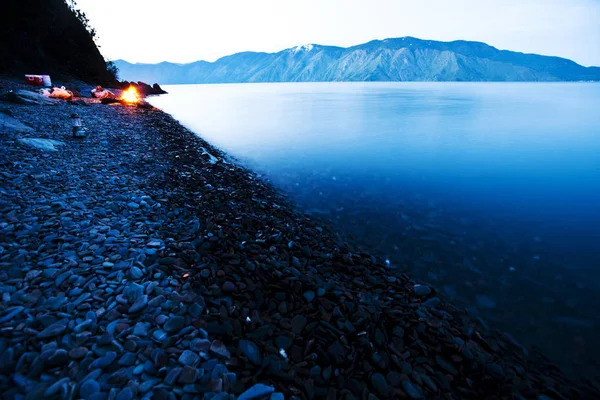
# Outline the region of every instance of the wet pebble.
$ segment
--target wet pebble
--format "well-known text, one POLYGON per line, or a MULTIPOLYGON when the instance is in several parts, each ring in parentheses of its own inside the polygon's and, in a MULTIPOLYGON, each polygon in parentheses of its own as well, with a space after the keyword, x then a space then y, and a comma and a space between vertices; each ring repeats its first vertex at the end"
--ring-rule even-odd
POLYGON ((267 396, 274 392, 274 387, 265 385, 260 383, 253 386, 244 392, 239 396, 237 400, 248 400, 257 399, 262 397, 267 396))
POLYGON ((181 364, 191 366, 196 366, 199 361, 199 356, 195 353, 189 350, 184 350, 178 359, 181 364))
POLYGON ((402 383, 402 388, 411 399, 422 399, 424 398, 422 392, 415 387, 409 380, 404 380, 402 383))
POLYGON ((88 399, 94 394, 100 391, 100 386, 98 382, 93 379, 89 379, 89 380, 84 381, 81 385, 79 389, 79 396, 84 399, 88 399))
POLYGON ((429 286, 417 284, 418 285, 414 285, 414 290, 415 294, 419 297, 423 297, 428 296, 432 292, 430 287, 429 286))
POLYGON ((258 346, 254 343, 248 340, 242 339, 238 343, 239 349, 243 356, 249 359, 254 365, 259 366, 262 364, 262 357, 258 346))

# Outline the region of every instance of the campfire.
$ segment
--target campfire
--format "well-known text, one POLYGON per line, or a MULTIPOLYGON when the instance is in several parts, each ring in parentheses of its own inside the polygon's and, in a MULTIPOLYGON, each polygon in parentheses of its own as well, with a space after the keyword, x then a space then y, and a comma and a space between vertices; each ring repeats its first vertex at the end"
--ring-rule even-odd
MULTIPOLYGON (((151 105, 143 100, 143 96, 139 93, 137 88, 132 85, 127 89, 122 92, 121 96, 117 98, 113 93, 106 90, 105 92, 110 93, 110 96, 100 98, 100 102, 107 105, 112 104, 119 104, 129 106, 134 106, 140 108, 150 109, 153 107, 151 105)), ((99 98, 96 94, 95 97, 99 98)))
POLYGON ((124 91, 119 99, 122 102, 126 104, 132 105, 136 105, 141 102, 141 99, 135 87, 131 86, 129 88, 124 91))

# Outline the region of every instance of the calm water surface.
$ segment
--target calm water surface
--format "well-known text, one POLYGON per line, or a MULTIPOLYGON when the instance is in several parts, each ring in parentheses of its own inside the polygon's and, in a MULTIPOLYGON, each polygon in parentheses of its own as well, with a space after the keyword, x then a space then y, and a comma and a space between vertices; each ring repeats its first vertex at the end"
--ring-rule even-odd
POLYGON ((170 94, 150 99, 152 103, 168 112, 212 144, 224 150, 273 182, 309 213, 332 222, 361 245, 389 259, 391 267, 409 271, 413 275, 434 285, 443 297, 451 298, 485 323, 509 332, 526 346, 537 345, 570 372, 586 376, 598 375, 600 368, 595 356, 600 353, 600 319, 598 315, 600 280, 600 84, 586 83, 527 84, 517 83, 307 83, 301 84, 181 85, 166 87, 170 94))

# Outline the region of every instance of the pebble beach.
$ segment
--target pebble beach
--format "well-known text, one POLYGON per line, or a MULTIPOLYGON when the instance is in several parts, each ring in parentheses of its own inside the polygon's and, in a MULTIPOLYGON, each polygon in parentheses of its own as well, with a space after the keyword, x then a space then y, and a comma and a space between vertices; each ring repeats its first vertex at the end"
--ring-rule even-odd
POLYGON ((76 102, 57 101, 46 105, 23 105, 0 102, 4 125, 0 124, 0 391, 8 399, 255 399, 593 399, 598 390, 593 383, 575 386, 538 351, 526 348, 499 331, 483 329, 460 308, 438 297, 436 287, 418 283, 347 241, 331 227, 302 213, 265 181, 198 137, 161 110, 84 99, 76 102), (77 113, 88 136, 82 139, 71 137, 71 115, 77 113))

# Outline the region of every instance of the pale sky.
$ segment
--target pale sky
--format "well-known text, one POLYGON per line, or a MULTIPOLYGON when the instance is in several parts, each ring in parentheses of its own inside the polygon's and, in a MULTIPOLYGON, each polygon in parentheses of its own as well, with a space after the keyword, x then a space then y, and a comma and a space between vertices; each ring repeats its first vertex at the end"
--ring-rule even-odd
POLYGON ((566 57, 586 66, 600 66, 600 0, 136 0, 77 0, 79 8, 85 12, 98 33, 100 50, 107 59, 124 59, 128 61, 152 63, 164 61, 185 63, 200 60, 213 61, 223 56, 242 51, 276 52, 296 45, 313 43, 346 47, 377 39, 410 36, 425 39, 448 41, 461 39, 484 42, 500 49, 566 57))

